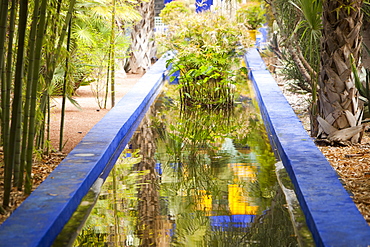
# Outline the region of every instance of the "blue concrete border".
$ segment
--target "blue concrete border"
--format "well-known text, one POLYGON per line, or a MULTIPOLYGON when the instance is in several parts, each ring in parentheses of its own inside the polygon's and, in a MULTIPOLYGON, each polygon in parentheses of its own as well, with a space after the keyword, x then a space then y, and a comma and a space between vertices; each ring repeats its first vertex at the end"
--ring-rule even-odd
POLYGON ((249 71, 249 75, 254 85, 257 99, 273 147, 280 157, 295 187, 296 193, 310 230, 317 246, 332 246, 339 247, 370 246, 370 228, 339 180, 337 174, 306 132, 271 75, 267 69, 257 50, 252 49, 245 54, 245 61, 249 71))
POLYGON ((55 239, 68 221, 89 189, 98 178, 105 178, 129 140, 147 109, 152 103, 160 91, 164 77, 168 56, 162 56, 138 82, 118 103, 114 108, 107 113, 103 119, 94 126, 82 140, 47 178, 13 213, 0 227, 0 246, 18 247, 23 246, 51 246, 55 239))

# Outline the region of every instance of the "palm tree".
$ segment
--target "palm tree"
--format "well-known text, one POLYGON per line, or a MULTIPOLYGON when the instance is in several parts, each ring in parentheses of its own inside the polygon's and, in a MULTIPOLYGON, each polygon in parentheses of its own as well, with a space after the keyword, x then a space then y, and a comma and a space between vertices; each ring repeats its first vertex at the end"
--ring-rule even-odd
POLYGON ((339 0, 335 1, 331 0, 325 0, 323 3, 323 24, 321 48, 321 69, 319 81, 318 102, 317 101, 318 114, 312 130, 312 135, 321 138, 325 138, 332 142, 344 142, 359 143, 361 140, 361 135, 362 127, 361 122, 363 114, 363 104, 359 99, 359 93, 355 86, 355 83, 351 68, 352 62, 358 68, 361 48, 362 38, 360 34, 363 15, 361 11, 363 0, 339 0))
POLYGON ((140 13, 142 17, 141 21, 134 26, 131 33, 132 43, 131 47, 130 66, 132 72, 135 73, 143 72, 150 67, 152 58, 155 57, 155 53, 154 32, 154 0, 150 0, 148 1, 141 1, 138 5, 137 9, 140 13))
POLYGON ((290 1, 280 0, 264 0, 269 4, 269 8, 276 22, 278 29, 273 35, 274 38, 270 45, 272 49, 281 59, 285 61, 287 65, 285 71, 288 79, 294 79, 296 82, 296 86, 308 92, 312 92, 314 98, 316 94, 317 76, 317 71, 319 67, 319 47, 321 35, 322 23, 321 18, 322 8, 322 4, 321 0, 294 0, 290 1), (278 44, 277 32, 281 37, 278 44))

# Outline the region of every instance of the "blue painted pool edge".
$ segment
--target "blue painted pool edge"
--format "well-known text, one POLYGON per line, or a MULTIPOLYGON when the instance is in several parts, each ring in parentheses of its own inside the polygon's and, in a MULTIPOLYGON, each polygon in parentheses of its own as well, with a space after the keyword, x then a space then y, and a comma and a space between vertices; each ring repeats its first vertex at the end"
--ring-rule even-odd
POLYGON ((339 247, 370 246, 370 228, 345 189, 341 183, 336 173, 324 156, 307 133, 266 67, 257 49, 251 49, 246 54, 244 58, 248 68, 249 76, 253 83, 257 99, 274 151, 282 161, 295 187, 296 193, 302 209, 306 217, 307 224, 313 235, 316 246, 332 246, 339 247))
POLYGON ((97 123, 49 176, 13 213, 0 227, 0 246, 4 247, 37 246, 51 246, 55 239, 76 209, 84 196, 99 177, 106 177, 121 152, 130 139, 147 108, 151 105, 160 91, 166 69, 166 60, 171 56, 165 55, 155 63, 127 94, 119 101, 117 105, 108 112, 101 121, 97 123))

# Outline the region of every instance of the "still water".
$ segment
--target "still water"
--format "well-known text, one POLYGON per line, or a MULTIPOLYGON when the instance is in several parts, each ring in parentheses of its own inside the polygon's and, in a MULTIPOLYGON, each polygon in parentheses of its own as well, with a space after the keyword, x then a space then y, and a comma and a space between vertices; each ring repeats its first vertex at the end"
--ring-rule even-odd
POLYGON ((284 195, 278 185, 275 170, 276 160, 269 144, 263 123, 256 105, 248 92, 236 96, 235 108, 224 110, 180 109, 174 87, 169 85, 161 96, 151 108, 121 156, 104 184, 98 200, 79 235, 75 241, 74 246, 252 246, 297 246, 297 241, 287 208, 284 195))

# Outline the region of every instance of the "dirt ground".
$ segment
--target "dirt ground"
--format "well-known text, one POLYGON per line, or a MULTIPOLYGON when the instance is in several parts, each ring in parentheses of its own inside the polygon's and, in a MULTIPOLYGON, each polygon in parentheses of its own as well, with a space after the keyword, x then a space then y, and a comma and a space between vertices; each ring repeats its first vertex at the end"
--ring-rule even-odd
MULTIPOLYGON (((99 102, 104 101, 102 96, 97 97, 96 94, 95 85, 90 85, 88 86, 83 86, 77 89, 75 99, 81 107, 81 109, 79 109, 67 100, 66 107, 66 114, 64 126, 63 149, 63 153, 69 153, 81 140, 94 125, 99 122, 110 109, 111 107, 111 99, 108 98, 106 110, 99 107, 99 102)), ((126 74, 123 72, 117 72, 115 82, 115 102, 117 103, 135 84, 142 76, 141 74, 126 74)), ((52 130, 50 134, 51 145, 52 149, 57 150, 59 149, 60 117, 62 99, 59 97, 53 99, 52 104, 52 108, 50 129, 52 130)))
MULTIPOLYGON (((369 123, 366 123, 361 144, 356 144, 349 146, 343 146, 339 145, 335 146, 331 146, 327 143, 322 141, 317 141, 316 145, 322 152, 335 170, 339 176, 342 183, 353 199, 357 207, 370 226, 370 140, 369 123)), ((282 79, 282 75, 275 75, 274 77, 286 98, 301 121, 304 128, 309 132, 310 126, 309 114, 308 107, 309 107, 310 95, 302 94, 291 89, 282 79)))
MULTIPOLYGON (((59 140, 62 98, 58 97, 52 99, 52 106, 50 128, 50 146, 51 151, 50 155, 44 155, 36 160, 33 169, 33 189, 35 189, 55 168, 72 149, 76 146, 95 124, 101 120, 111 107, 111 101, 108 97, 107 109, 100 109, 98 102, 102 100, 102 97, 96 97, 96 85, 89 85, 80 87, 73 98, 76 100, 80 107, 80 109, 75 106, 69 101, 66 102, 66 109, 63 139, 63 148, 61 153, 59 150, 59 140)), ((116 75, 115 88, 115 102, 117 103, 135 84, 142 76, 142 74, 135 74, 120 72, 118 71, 116 75)), ((12 211, 17 208, 26 197, 23 193, 18 191, 14 188, 11 194, 11 198, 10 207, 0 215, 0 224, 8 218, 12 211)), ((0 182, 0 202, 2 202, 3 192, 2 182, 0 182)), ((0 177, 3 177, 3 170, 0 166, 0 177)))

